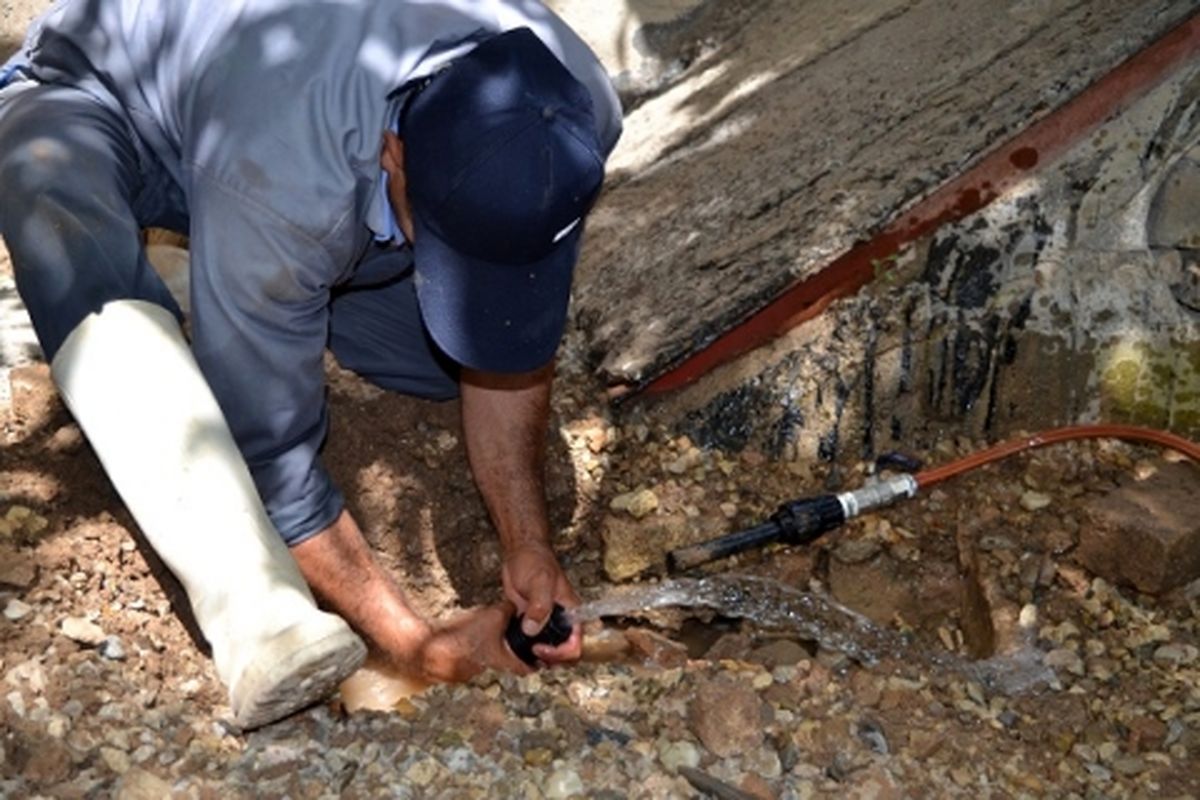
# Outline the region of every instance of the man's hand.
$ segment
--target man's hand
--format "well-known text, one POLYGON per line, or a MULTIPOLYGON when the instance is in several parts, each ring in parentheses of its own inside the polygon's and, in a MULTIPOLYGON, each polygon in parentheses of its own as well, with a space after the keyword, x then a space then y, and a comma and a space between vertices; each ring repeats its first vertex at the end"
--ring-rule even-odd
POLYGON ((436 623, 431 636, 420 652, 422 678, 438 682, 463 682, 490 668, 524 675, 531 670, 512 654, 504 642, 504 631, 514 608, 506 602, 495 605, 470 609, 456 615, 447 621, 436 623))
POLYGON ((410 605, 397 584, 373 556, 355 520, 344 510, 329 528, 290 549, 299 568, 318 597, 368 639, 373 649, 392 667, 409 676, 423 681, 462 681, 490 667, 523 674, 529 671, 504 643, 504 631, 514 609, 509 603, 465 611, 444 622, 427 623, 410 605))
MULTIPOLYGON (((555 602, 569 609, 579 605, 579 599, 562 570, 555 555, 548 546, 540 543, 518 544, 506 553, 502 573, 505 594, 515 606, 518 613, 523 614, 522 630, 528 636, 534 636, 542 630, 551 615, 555 602)), ((576 661, 580 658, 582 637, 580 627, 575 625, 568 640, 557 646, 535 645, 534 654, 546 664, 576 661)))

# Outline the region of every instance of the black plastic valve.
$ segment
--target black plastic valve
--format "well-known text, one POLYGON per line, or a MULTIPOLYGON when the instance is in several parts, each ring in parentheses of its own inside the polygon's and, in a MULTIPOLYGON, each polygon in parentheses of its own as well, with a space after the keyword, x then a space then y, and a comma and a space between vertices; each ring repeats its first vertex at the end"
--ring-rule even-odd
POLYGON ((570 637, 573 627, 564 607, 556 603, 547 623, 537 635, 530 637, 523 633, 521 624, 525 616, 518 614, 511 618, 506 629, 505 636, 507 643, 517 657, 530 666, 536 666, 537 658, 533 651, 534 644, 543 644, 554 646, 560 645, 570 637))

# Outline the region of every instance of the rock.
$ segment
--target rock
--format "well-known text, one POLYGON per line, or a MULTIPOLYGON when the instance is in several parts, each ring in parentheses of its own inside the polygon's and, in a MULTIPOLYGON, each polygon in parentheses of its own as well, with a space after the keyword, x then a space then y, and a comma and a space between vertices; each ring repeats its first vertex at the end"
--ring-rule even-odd
POLYGON ((46 442, 45 446, 47 450, 57 454, 68 454, 81 449, 84 443, 84 438, 81 430, 76 424, 68 424, 59 428, 46 442))
POLYGON ((69 776, 71 768, 71 752, 64 743, 51 739, 29 743, 29 758, 22 772, 24 778, 32 783, 47 785, 57 783, 64 780, 69 776))
POLYGON ((655 492, 647 487, 631 492, 618 495, 612 499, 609 505, 610 509, 616 512, 624 511, 636 519, 642 519, 654 511, 659 507, 659 499, 655 492))
POLYGON ((142 768, 134 767, 127 770, 117 782, 114 792, 114 800, 162 800, 171 796, 171 787, 167 782, 142 768))
POLYGON ((844 564, 856 564, 868 561, 881 551, 883 545, 875 538, 860 538, 856 539, 842 538, 833 549, 833 556, 844 564))
POLYGON ((1043 662, 1046 666, 1056 670, 1064 670, 1077 676, 1083 676, 1085 671, 1082 659, 1074 650, 1067 648, 1058 648, 1047 653, 1043 662))
POLYGON ((668 771, 675 772, 682 766, 693 768, 699 767, 701 758, 699 749, 692 743, 685 740, 670 742, 661 742, 658 750, 659 760, 668 771))
POLYGON ((1135 752, 1144 752, 1160 750, 1165 744, 1169 734, 1169 728, 1165 723, 1154 717, 1144 715, 1135 718, 1129 722, 1127 726, 1129 730, 1128 738, 1130 749, 1135 752))
POLYGON ((97 646, 105 641, 106 635, 101 627, 83 617, 67 617, 60 623, 60 629, 63 634, 74 641, 89 646, 97 646))
POLYGON ((603 662, 616 660, 628 653, 631 647, 629 640, 620 628, 604 627, 596 631, 590 631, 585 627, 583 635, 583 649, 582 660, 588 662, 603 662))
POLYGON ((46 689, 47 681, 45 669, 36 659, 32 658, 15 665, 5 674, 5 682, 16 688, 25 688, 36 694, 40 694, 46 689))
POLYGON ((705 680, 700 683, 690 704, 688 714, 689 725, 702 744, 714 755, 723 758, 744 754, 762 745, 764 736, 762 702, 756 693, 740 682, 725 677, 711 680, 705 680))
POLYGON ((1030 490, 1023 493, 1019 500, 1020 506, 1027 511, 1033 512, 1047 507, 1053 503, 1053 498, 1046 494, 1030 490))
POLYGON ((1191 664, 1200 656, 1200 650, 1196 646, 1174 643, 1160 646, 1155 651, 1153 657, 1155 661, 1174 667, 1191 664))
POLYGON ((665 668, 681 667, 688 662, 688 654, 686 646, 652 630, 641 628, 632 628, 625 631, 625 636, 634 651, 642 656, 645 660, 665 668))
POLYGON ((111 660, 123 660, 125 657, 125 652, 120 639, 114 635, 108 635, 103 641, 98 648, 100 655, 104 658, 111 660))
POLYGON ((33 612, 33 607, 15 598, 8 601, 5 606, 3 613, 4 617, 11 621, 19 621, 33 612))
POLYGON ((571 797, 583 795, 585 791, 581 778, 575 770, 570 768, 561 768, 550 774, 546 781, 545 790, 545 796, 550 800, 564 800, 571 797))
POLYGON ((680 513, 652 517, 639 522, 632 520, 625 516, 606 516, 601 532, 604 543, 603 565, 606 574, 611 581, 624 581, 650 570, 664 568, 666 561, 666 553, 675 548, 712 538, 725 532, 721 520, 714 517, 692 520, 680 513))
POLYGON ((11 505, 0 522, 0 534, 9 537, 19 543, 29 543, 37 541, 40 537, 49 527, 49 521, 26 506, 18 505, 11 505))
POLYGON ((35 564, 26 551, 19 550, 0 544, 0 585, 12 587, 19 590, 24 590, 30 587, 36 579, 37 569, 35 564))
POLYGON ((863 744, 874 753, 881 755, 888 755, 890 751, 889 743, 883 730, 876 721, 869 719, 863 719, 856 727, 856 735, 863 744))
POLYGON ((1141 758, 1137 756, 1122 756, 1113 760, 1111 765, 1114 772, 1127 777, 1133 777, 1138 775, 1145 771, 1146 767, 1146 762, 1141 758))
POLYGON ((1120 487, 1101 498, 1081 507, 1086 518, 1081 528, 1077 555, 1081 563, 1093 572, 1113 583, 1131 584, 1144 593, 1157 594, 1200 578, 1200 517, 1195 512, 1195 469, 1189 464, 1165 464, 1156 474, 1141 483, 1127 479, 1120 487))
POLYGON ((795 665, 809 658, 810 654, 802 645, 795 641, 786 639, 779 639, 754 650, 748 655, 748 660, 771 668, 795 665))
POLYGON ((23 696, 21 692, 15 690, 6 694, 5 699, 13 713, 18 717, 24 718, 26 714, 26 708, 23 696))

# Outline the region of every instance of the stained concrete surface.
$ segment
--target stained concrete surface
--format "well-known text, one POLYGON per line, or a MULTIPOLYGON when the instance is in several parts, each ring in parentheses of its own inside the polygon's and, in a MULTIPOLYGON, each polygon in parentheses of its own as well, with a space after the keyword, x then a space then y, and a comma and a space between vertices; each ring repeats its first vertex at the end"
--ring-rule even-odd
POLYGON ((1194 0, 1123 0, 1022 2, 905 0, 839 3, 765 0, 727 4, 723 28, 713 32, 717 46, 700 56, 669 89, 642 103, 628 116, 625 137, 614 157, 609 191, 589 223, 589 240, 576 288, 577 321, 594 365, 608 382, 639 384, 704 345, 793 284, 892 221, 908 207, 993 147, 1054 109, 1197 10, 1194 0))
MULTIPOLYGON (((661 418, 674 419, 699 442, 735 449, 750 447, 798 461, 872 458, 891 449, 917 448, 958 435, 993 440, 1020 431, 1098 420, 1163 427, 1193 438, 1200 436, 1200 314, 1176 298, 1194 251, 1165 244, 1159 220, 1194 217, 1195 207, 1170 205, 1184 193, 1179 176, 1200 141, 1200 62, 1172 76, 1046 168, 1036 171, 991 205, 911 246, 895 260, 879 264, 875 284, 776 342, 720 370, 653 409, 661 418)), ((1186 246, 1189 235, 1180 223, 1175 236, 1186 246)))

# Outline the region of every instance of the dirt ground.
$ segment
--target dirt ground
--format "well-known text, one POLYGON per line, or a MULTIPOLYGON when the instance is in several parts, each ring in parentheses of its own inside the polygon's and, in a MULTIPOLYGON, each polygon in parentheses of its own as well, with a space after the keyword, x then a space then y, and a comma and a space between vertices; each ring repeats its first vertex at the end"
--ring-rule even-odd
MULTIPOLYGON (((15 371, 13 411, 4 423, 0 487, 5 536, 0 548, 1 792, 5 796, 335 796, 690 797, 703 785, 725 797, 901 796, 1194 796, 1200 791, 1199 582, 1154 598, 1095 579, 1074 559, 1088 507, 1130 476, 1196 483, 1195 469, 1148 450, 1110 443, 1065 446, 1022 457, 949 483, 901 507, 859 520, 808 548, 775 548, 710 565, 708 573, 765 576, 799 589, 822 588, 912 643, 874 666, 859 665, 808 637, 705 613, 639 614, 606 620, 631 650, 616 660, 520 679, 491 675, 468 686, 436 688, 389 711, 346 715, 335 701, 248 736, 231 728, 222 691, 169 578, 145 548, 78 430, 55 398, 43 366, 15 371), (937 653, 988 655, 1018 646, 1022 607, 1037 610, 1028 647, 1056 676, 1019 695, 927 660, 937 653)), ((666 531, 722 531, 758 521, 783 499, 818 491, 829 481, 857 486, 861 465, 834 475, 811 465, 769 462, 759 454, 699 451, 637 410, 615 423, 567 353, 550 441, 549 501, 566 567, 586 598, 607 593, 615 530, 638 525, 651 537, 666 531), (609 503, 638 490, 651 492, 659 507, 640 520, 609 503)), ((455 405, 418 402, 379 392, 330 364, 332 426, 326 460, 379 553, 429 614, 497 597, 498 549, 465 464, 455 405)), ((975 445, 961 441, 922 456, 938 464, 975 445)), ((663 576, 654 564, 641 578, 663 576)))

